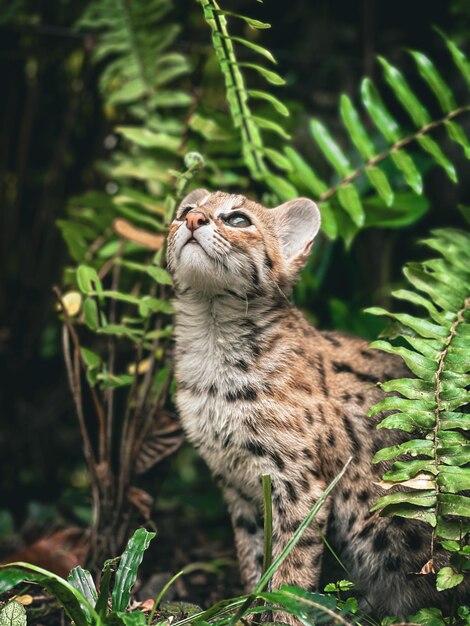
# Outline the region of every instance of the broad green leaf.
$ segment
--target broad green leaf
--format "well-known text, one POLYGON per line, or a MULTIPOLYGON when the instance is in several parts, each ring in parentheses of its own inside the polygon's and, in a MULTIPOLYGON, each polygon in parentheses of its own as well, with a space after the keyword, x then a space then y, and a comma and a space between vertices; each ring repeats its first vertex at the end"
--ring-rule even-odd
POLYGON ((76 273, 77 283, 80 289, 84 294, 89 295, 93 293, 101 293, 102 289, 101 282, 95 269, 91 267, 84 265, 79 265, 76 273))
POLYGON ((365 213, 358 193, 353 184, 349 184, 345 185, 340 185, 337 190, 338 198, 341 204, 352 220, 357 226, 362 226, 365 221, 365 213))
POLYGON ((83 306, 83 313, 85 324, 92 330, 97 330, 100 325, 99 320, 99 316, 98 307, 95 299, 91 298, 85 298, 83 306))
MULTIPOLYGON (((89 571, 85 570, 79 566, 77 566, 71 570, 67 579, 69 583, 81 593, 87 600, 89 605, 95 607, 98 595, 96 589, 93 579, 89 571)), ((88 610, 87 604, 81 603, 81 607, 86 616, 89 623, 92 623, 92 616, 88 610)))
POLYGON ((248 95, 252 98, 265 100, 271 104, 277 112, 284 116, 288 117, 290 114, 289 109, 279 100, 276 97, 269 93, 257 90, 247 90, 248 95))
POLYGON ((295 187, 283 178, 279 176, 275 176, 271 174, 269 174, 264 177, 264 179, 267 185, 283 200, 287 200, 292 199, 298 197, 298 193, 295 187))
POLYGON ((126 548, 123 553, 116 573, 115 582, 112 594, 112 607, 114 611, 125 611, 129 603, 131 590, 137 578, 137 570, 142 561, 144 553, 156 533, 140 528, 136 531, 129 541, 126 548))
POLYGON ((319 207, 321 214, 321 227, 324 233, 331 239, 335 239, 338 234, 338 225, 332 208, 329 202, 324 201, 320 203, 319 207))
POLYGON ((239 43, 263 56, 273 63, 275 64, 276 60, 270 51, 263 47, 253 42, 243 38, 235 36, 231 36, 231 40, 239 43))
POLYGON ((402 73, 388 62, 384 57, 378 56, 378 59, 384 70, 385 78, 404 108, 415 124, 419 127, 423 127, 430 123, 431 119, 429 114, 416 97, 410 88, 402 73))
POLYGON ((436 580, 436 584, 438 591, 443 591, 447 589, 450 589, 458 585, 463 581, 464 575, 455 571, 450 566, 441 568, 437 574, 436 580))
POLYGON ((415 439, 384 448, 378 451, 373 457, 372 462, 375 463, 395 458, 404 454, 409 454, 412 456, 422 455, 433 458, 434 454, 434 443, 430 440, 415 439))
POLYGON ((400 429, 410 433, 420 429, 429 430, 434 429, 435 423, 435 418, 434 413, 426 411, 415 411, 405 413, 399 412, 384 418, 377 427, 379 429, 381 428, 400 429))
POLYGON ((453 96, 452 92, 428 57, 417 51, 410 51, 410 53, 416 63, 419 73, 428 85, 436 97, 444 114, 447 113, 457 108, 457 105, 453 96))
POLYGON ((455 540, 451 541, 447 541, 442 541, 440 542, 443 547, 448 551, 453 552, 459 552, 460 550, 460 544, 456 541, 455 540))
POLYGON ((464 522, 458 519, 445 518, 440 518, 437 523, 436 530, 436 535, 443 538, 460 541, 461 539, 466 537, 470 532, 470 522, 464 522))
POLYGON ((406 314, 392 313, 380 307, 373 307, 368 309, 368 312, 374 315, 387 316, 397 320, 401 324, 410 328, 421 335, 422 337, 431 338, 442 341, 444 339, 448 336, 448 329, 424 319, 406 314))
POLYGON ((103 618, 105 617, 108 610, 108 605, 111 576, 113 572, 113 565, 119 561, 119 556, 118 558, 106 560, 102 572, 99 592, 95 607, 96 612, 103 618))
POLYGON ((244 67, 255 70, 262 76, 270 83, 274 85, 284 85, 285 81, 280 75, 259 65, 252 63, 248 63, 244 62, 239 64, 240 67, 244 67))
POLYGON ((466 158, 470 160, 470 145, 467 137, 464 130, 460 125, 453 121, 448 120, 444 122, 444 125, 451 140, 452 140, 458 144, 463 148, 466 158))
POLYGON ((85 363, 89 369, 95 369, 99 367, 101 363, 101 358, 98 354, 87 348, 81 346, 81 351, 82 357, 85 363))
POLYGON ((65 580, 55 574, 37 566, 20 562, 15 562, 0 567, 0 593, 7 591, 21 582, 33 582, 38 584, 54 596, 55 596, 63 607, 68 617, 75 622, 76 626, 86 626, 91 623, 95 626, 101 626, 101 621, 93 608, 82 594, 65 580), (81 608, 84 604, 87 608, 87 614, 85 614, 81 608), (87 615, 91 616, 92 622, 87 622, 87 615))
POLYGON ((343 122, 345 125, 354 144, 364 159, 369 160, 376 156, 376 150, 365 129, 360 121, 359 116, 350 98, 346 94, 342 94, 340 100, 340 112, 343 122))
POLYGON ((10 600, 0 608, 0 626, 27 626, 26 608, 19 602, 15 600, 10 600))
POLYGON ((157 313, 159 312, 170 315, 173 313, 173 307, 171 302, 163 300, 148 296, 144 296, 140 301, 139 306, 139 314, 144 318, 153 313, 157 313))
POLYGON ((349 161, 326 127, 318 120, 315 119, 310 121, 310 128, 313 136, 325 156, 340 176, 345 177, 349 175, 352 171, 349 161))
POLYGON ((439 449, 439 458, 441 462, 451 466, 458 466, 465 465, 470 457, 470 444, 465 446, 460 446, 444 447, 439 449))
POLYGON ((388 342, 379 340, 372 343, 370 347, 375 349, 379 349, 402 357, 406 364, 413 373, 424 380, 430 382, 434 380, 435 373, 438 367, 438 363, 406 348, 393 346, 388 342))
POLYGON ((421 624, 424 626, 447 626, 442 614, 442 611, 436 608, 429 608, 427 609, 422 609, 415 614, 409 619, 414 623, 421 624))

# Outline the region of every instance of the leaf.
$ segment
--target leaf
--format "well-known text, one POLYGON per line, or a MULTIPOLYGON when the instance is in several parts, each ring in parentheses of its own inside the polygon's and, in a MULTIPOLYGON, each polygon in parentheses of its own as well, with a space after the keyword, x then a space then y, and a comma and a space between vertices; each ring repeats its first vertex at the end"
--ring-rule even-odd
POLYGON ((284 116, 288 117, 290 114, 289 110, 283 103, 270 93, 257 90, 247 90, 247 94, 252 98, 265 100, 271 104, 277 112, 284 116))
POLYGON ((436 586, 439 591, 443 591, 457 586, 463 581, 464 575, 455 571, 452 567, 446 566, 448 567, 444 567, 438 571, 436 579, 436 586))
POLYGON ((320 179, 310 166, 301 156, 297 151, 290 146, 286 146, 284 149, 285 154, 291 163, 296 177, 294 181, 309 191, 314 198, 318 197, 328 189, 328 187, 325 182, 320 179))
POLYGON ((99 327, 99 316, 98 307, 96 301, 92 298, 86 298, 83 305, 83 312, 85 324, 92 330, 97 330, 99 327))
POLYGON ((234 17, 240 19, 244 21, 251 27, 255 29, 267 29, 271 28, 271 24, 246 16, 229 11, 219 11, 224 15, 234 17))
POLYGON ((102 291, 102 287, 101 282, 95 269, 91 267, 84 265, 79 265, 76 272, 77 282, 80 289, 85 295, 89 295, 96 292, 100 293, 102 291))
MULTIPOLYGON (((91 606, 95 607, 98 596, 96 588, 92 577, 89 571, 86 570, 79 566, 77 566, 71 570, 67 579, 69 583, 83 595, 91 606)), ((81 603, 81 607, 87 617, 87 621, 91 624, 94 620, 88 610, 87 604, 81 603)))
POLYGON ((137 529, 129 541, 126 548, 122 554, 118 569, 116 573, 115 583, 112 594, 112 607, 114 611, 123 611, 127 609, 129 603, 131 590, 137 579, 137 571, 139 566, 142 561, 144 553, 152 540, 156 536, 156 532, 149 532, 142 528, 137 529))
POLYGON ((77 590, 65 580, 53 573, 36 566, 30 564, 19 562, 15 562, 4 566, 0 566, 0 593, 7 591, 21 582, 33 582, 38 584, 44 588, 50 593, 56 597, 63 607, 68 617, 75 622, 76 626, 87 626, 87 621, 86 616, 81 607, 83 605, 87 606, 88 614, 92 617, 94 626, 99 626, 101 623, 94 609, 88 602, 86 598, 77 590))
POLYGON ((349 161, 341 149, 335 141, 325 126, 318 120, 313 119, 310 123, 310 128, 313 136, 325 156, 340 176, 345 177, 351 173, 352 171, 349 161))
POLYGON ((470 498, 465 496, 450 494, 440 494, 438 498, 442 515, 454 515, 463 516, 469 518, 470 516, 470 498))
POLYGON ((11 599, 8 603, 1 607, 0 612, 0 626, 26 626, 27 624, 26 610, 23 605, 19 602, 11 599))
POLYGON ((422 624, 424 626, 446 626, 441 610, 436 608, 430 608, 426 609, 422 609, 417 613, 409 618, 412 623, 422 624))
POLYGON ((434 455, 434 444, 432 440, 415 439, 381 449, 375 454, 372 460, 373 463, 377 463, 383 461, 392 459, 404 454, 410 454, 413 456, 420 455, 424 455, 432 458, 434 455))
POLYGON ((457 105, 453 96, 452 92, 428 57, 417 51, 410 51, 410 53, 416 63, 419 73, 428 85, 436 97, 444 114, 447 113, 457 108, 457 105))
POLYGON ((270 51, 263 47, 253 42, 243 38, 235 36, 232 36, 231 39, 258 53, 265 57, 271 62, 275 64, 276 60, 270 51))
POLYGON ((353 221, 358 226, 362 226, 365 222, 365 213, 358 193, 353 184, 348 184, 344 186, 342 184, 337 191, 339 201, 353 221))
POLYGON ((440 30, 436 28, 437 32, 439 32, 442 37, 452 56, 454 62, 457 67, 461 73, 466 83, 468 88, 470 88, 470 63, 467 59, 465 55, 457 46, 454 42, 450 39, 440 30))
POLYGON ((180 423, 176 416, 172 413, 162 410, 158 415, 153 426, 146 436, 143 442, 140 450, 135 460, 135 471, 137 475, 143 474, 156 464, 175 452, 183 443, 184 439, 180 423))
POLYGON ((290 135, 278 124, 272 121, 255 115, 253 115, 252 118, 257 124, 261 128, 275 133, 284 139, 290 139, 290 135))
POLYGON ((400 71, 389 63, 384 57, 378 55, 378 59, 384 70, 385 79, 393 90, 396 96, 401 103, 407 113, 418 127, 423 127, 430 123, 431 119, 429 114, 416 97, 400 71))
POLYGON ((418 492, 397 492, 389 494, 380 498, 370 510, 374 511, 392 504, 401 504, 406 503, 422 507, 431 507, 435 505, 436 501, 436 496, 433 490, 428 489, 418 492))
POLYGON ((146 269, 147 273, 158 283, 164 285, 172 285, 172 280, 170 276, 166 270, 162 268, 155 266, 148 266, 146 269))
POLYGON ((245 63, 239 63, 239 67, 244 67, 255 70, 257 72, 271 84, 280 86, 285 84, 285 81, 280 75, 257 64, 244 62, 245 63))

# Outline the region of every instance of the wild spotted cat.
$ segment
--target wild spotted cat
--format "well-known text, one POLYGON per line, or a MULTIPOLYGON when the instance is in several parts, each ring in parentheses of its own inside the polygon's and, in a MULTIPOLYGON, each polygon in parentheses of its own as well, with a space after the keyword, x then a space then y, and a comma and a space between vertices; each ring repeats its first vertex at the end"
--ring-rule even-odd
POLYGON ((263 540, 261 474, 271 474, 273 491, 274 554, 280 551, 327 485, 352 455, 347 472, 321 510, 315 522, 274 576, 273 587, 286 583, 312 589, 318 585, 323 548, 320 530, 327 534, 366 599, 380 614, 408 615, 420 606, 443 605, 449 600, 446 594, 436 592, 434 576, 416 575, 429 558, 431 539, 427 525, 398 517, 384 519, 369 510, 383 492, 377 484, 384 467, 371 465, 371 458, 378 449, 400 441, 401 431, 375 430, 376 422, 365 416, 369 407, 384 398, 377 382, 406 375, 400 360, 372 351, 363 340, 315 330, 289 300, 292 285, 306 261, 320 225, 320 213, 312 201, 298 198, 270 210, 242 196, 199 189, 185 197, 169 232, 168 265, 175 283, 177 404, 187 437, 199 450, 222 488, 232 517, 242 577, 249 590, 261 575, 263 540))

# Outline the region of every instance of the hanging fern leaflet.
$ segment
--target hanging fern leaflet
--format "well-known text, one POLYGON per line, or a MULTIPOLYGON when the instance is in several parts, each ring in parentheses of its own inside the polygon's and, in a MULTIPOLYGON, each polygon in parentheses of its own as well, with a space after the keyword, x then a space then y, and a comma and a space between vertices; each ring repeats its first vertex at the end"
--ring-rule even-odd
POLYGON ((409 347, 381 339, 370 346, 401 357, 415 377, 391 380, 380 385, 385 392, 393 393, 371 409, 370 414, 375 415, 382 411, 392 411, 377 427, 399 429, 411 434, 412 439, 404 443, 381 450, 375 455, 374 462, 394 460, 392 467, 383 477, 382 486, 393 491, 380 499, 375 506, 384 515, 395 515, 420 519, 434 527, 434 539, 461 541, 470 533, 470 497, 462 493, 470 489, 469 445, 470 414, 461 412, 461 408, 470 403, 470 237, 466 232, 454 229, 435 230, 431 237, 422 243, 438 253, 439 257, 417 264, 409 264, 404 272, 413 289, 401 289, 392 294, 397 298, 421 307, 426 313, 421 317, 406 313, 391 313, 381 308, 368 309, 368 313, 390 317, 395 323, 393 336, 401 338, 409 347), (406 488, 395 492, 395 487, 406 488))
MULTIPOLYGON (((347 241, 351 241, 356 232, 367 222, 367 212, 360 192, 355 183, 363 174, 393 215, 395 195, 387 173, 380 164, 389 157, 412 191, 420 196, 423 192, 423 183, 421 173, 409 151, 412 144, 417 144, 433 163, 443 169, 452 182, 457 182, 457 173, 453 164, 430 134, 441 126, 445 129, 450 140, 458 144, 463 150, 465 156, 470 159, 470 145, 463 129, 455 120, 470 110, 470 96, 467 91, 468 102, 458 106, 452 91, 430 59, 419 51, 410 51, 410 56, 414 60, 418 73, 435 99, 442 113, 441 117, 433 119, 425 105, 418 99, 403 74, 382 57, 378 58, 386 82, 397 102, 401 106, 415 128, 411 132, 400 124, 389 111, 376 87, 370 79, 364 79, 360 92, 364 108, 388 147, 379 151, 362 123, 360 114, 348 95, 342 95, 340 103, 340 115, 350 140, 356 152, 353 157, 355 162, 360 158, 363 164, 353 167, 351 159, 333 138, 324 124, 317 120, 311 121, 311 133, 321 152, 332 168, 337 181, 333 186, 329 186, 306 162, 304 168, 310 169, 310 179, 314 176, 323 189, 317 197, 321 209, 327 200, 327 221, 323 229, 332 239, 340 233, 347 241), (341 223, 348 228, 341 228, 341 223)), ((462 51, 450 40, 442 35, 457 70, 463 77, 468 88, 470 65, 462 51)), ((286 147, 285 152, 293 164, 301 157, 286 147)), ((291 182, 300 182, 295 174, 289 176, 291 182)), ((301 189, 307 188, 300 180, 301 189)))

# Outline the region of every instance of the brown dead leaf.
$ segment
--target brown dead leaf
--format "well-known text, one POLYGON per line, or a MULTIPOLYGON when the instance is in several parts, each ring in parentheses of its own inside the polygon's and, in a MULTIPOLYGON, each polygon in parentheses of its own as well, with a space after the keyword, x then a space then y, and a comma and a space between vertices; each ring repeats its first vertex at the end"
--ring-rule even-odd
POLYGON ((435 574, 436 572, 434 565, 433 559, 431 558, 425 563, 421 569, 417 574, 420 575, 424 575, 435 574))
POLYGON ((161 411, 157 419, 155 424, 148 434, 143 443, 136 460, 135 467, 136 474, 142 474, 148 470, 154 465, 177 450, 182 444, 184 437, 178 418, 174 413, 167 411, 161 411))
POLYGON ((89 550, 89 539, 84 530, 77 528, 65 528, 43 537, 32 544, 4 558, 2 562, 6 563, 20 561, 27 562, 38 566, 48 570, 62 577, 67 577, 71 569, 77 566, 85 563, 89 550))
POLYGON ((130 486, 127 491, 127 498, 137 509, 146 521, 150 519, 153 500, 152 496, 149 493, 142 489, 134 486, 130 486))
POLYGON ((157 251, 162 247, 165 238, 163 234, 155 234, 142 229, 140 229, 134 226, 128 221, 122 218, 116 218, 113 223, 113 229, 120 237, 138 244, 146 248, 157 251))
POLYGON ((154 599, 148 599, 142 602, 140 607, 143 612, 147 612, 152 610, 154 603, 154 599))

